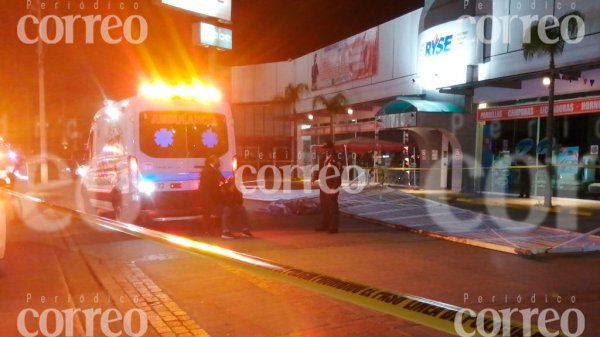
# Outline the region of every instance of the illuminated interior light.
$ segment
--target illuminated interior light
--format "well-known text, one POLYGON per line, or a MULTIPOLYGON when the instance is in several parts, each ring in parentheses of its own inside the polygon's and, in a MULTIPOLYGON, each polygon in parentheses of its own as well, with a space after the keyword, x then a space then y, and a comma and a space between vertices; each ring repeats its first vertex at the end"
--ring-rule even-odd
POLYGON ((314 120, 314 115, 312 114, 308 114, 307 118, 310 120, 314 120))
POLYGON ((347 110, 347 114, 349 115, 353 115, 353 111, 354 112, 352 108, 348 108, 347 110))
POLYGON ((487 103, 481 103, 478 105, 478 109, 486 109, 487 107, 487 103))

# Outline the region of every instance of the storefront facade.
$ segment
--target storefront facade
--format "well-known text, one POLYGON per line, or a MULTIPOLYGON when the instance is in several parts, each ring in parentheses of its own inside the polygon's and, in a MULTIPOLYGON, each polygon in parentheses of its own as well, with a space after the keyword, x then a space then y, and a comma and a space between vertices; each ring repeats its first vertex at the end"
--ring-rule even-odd
MULTIPOLYGON (((520 176, 524 171, 512 168, 516 158, 524 157, 532 183, 531 195, 543 195, 546 183, 544 166, 549 148, 549 143, 546 138, 546 119, 548 112, 548 102, 533 102, 514 105, 497 105, 478 109, 478 133, 482 139, 481 156, 481 168, 482 176, 480 188, 484 191, 517 194, 520 176)), ((555 105, 555 116, 553 164, 555 168, 555 178, 553 188, 557 196, 576 198, 597 198, 600 178, 597 172, 598 158, 598 148, 600 144, 600 91, 589 91, 566 95, 559 95, 555 105)), ((588 75, 600 75, 600 72, 587 72, 588 75)))
MULTIPOLYGON (((243 114, 257 104, 267 104, 289 84, 305 83, 312 89, 296 103, 298 135, 297 139, 298 163, 309 164, 312 160, 311 147, 331 138, 331 129, 337 142, 361 137, 391 141, 405 145, 405 150, 398 152, 373 151, 367 154, 357 154, 352 158, 362 165, 405 170, 388 170, 402 174, 388 174, 386 182, 415 185, 425 188, 514 193, 516 177, 510 176, 502 186, 502 174, 491 168, 510 161, 506 157, 525 138, 534 150, 544 138, 544 102, 548 90, 540 83, 549 62, 545 58, 524 61, 518 25, 509 25, 508 37, 481 41, 480 34, 496 36, 495 32, 505 29, 494 20, 477 24, 486 16, 564 15, 571 6, 558 8, 558 1, 545 1, 552 4, 533 8, 513 1, 506 5, 490 1, 430 1, 423 8, 291 61, 233 68, 232 96, 234 100, 234 113, 243 114), (352 114, 338 113, 332 115, 321 106, 312 104, 317 96, 331 97, 340 92, 344 95, 352 114), (510 107, 525 105, 524 111, 516 112, 510 107), (529 108, 538 111, 537 115, 526 115, 529 108)), ((568 161, 575 157, 591 162, 596 134, 595 100, 587 103, 581 100, 595 96, 594 89, 600 89, 600 75, 596 67, 600 60, 600 14, 600 5, 578 1, 574 4, 592 15, 586 19, 586 35, 578 44, 568 45, 557 59, 558 70, 570 77, 571 82, 557 80, 557 100, 575 99, 579 107, 568 113, 568 108, 558 105, 557 110, 566 109, 565 115, 557 118, 557 135, 563 132, 573 133, 560 143, 564 153, 557 156, 558 160, 568 161), (586 124, 585 132, 577 128, 580 122, 586 124)), ((540 153, 531 152, 533 167, 542 160, 540 153)), ((591 182, 593 174, 588 169, 585 180, 591 182)), ((536 191, 544 190, 536 178, 536 191)), ((573 174, 566 167, 560 174, 573 174)), ((580 195, 578 186, 570 195, 580 195)))
MULTIPOLYGON (((485 56, 483 64, 478 65, 478 80, 463 86, 456 86, 452 89, 463 89, 467 87, 473 90, 473 103, 477 112, 477 148, 473 180, 477 191, 517 195, 523 180, 521 176, 527 174, 531 184, 531 195, 543 196, 546 187, 545 170, 546 156, 550 148, 546 135, 546 122, 549 90, 543 79, 548 75, 549 56, 525 60, 522 49, 523 36, 513 27, 511 38, 506 41, 499 39, 488 46, 489 56, 485 56)), ((575 10, 584 14, 585 26, 580 41, 566 44, 564 51, 556 56, 554 149, 553 153, 554 179, 552 183, 555 196, 574 198, 597 198, 599 177, 597 173, 600 115, 600 39, 600 4, 595 2, 575 1, 564 2, 554 1, 549 6, 527 7, 508 6, 494 6, 493 13, 496 17, 509 16, 524 17, 528 15, 552 15, 559 18, 575 10)))

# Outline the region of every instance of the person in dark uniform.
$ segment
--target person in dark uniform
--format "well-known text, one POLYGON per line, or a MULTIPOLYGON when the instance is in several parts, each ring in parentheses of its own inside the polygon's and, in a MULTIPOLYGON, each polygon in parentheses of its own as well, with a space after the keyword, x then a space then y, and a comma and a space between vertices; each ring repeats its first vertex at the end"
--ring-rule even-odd
POLYGON ((339 192, 339 188, 341 185, 341 180, 342 166, 332 142, 328 140, 321 149, 325 152, 319 157, 319 170, 313 177, 313 181, 319 180, 320 195, 320 199, 323 216, 320 226, 315 229, 318 231, 327 231, 330 233, 337 233, 339 225, 339 206, 338 202, 339 192))
POLYGON ((229 177, 222 186, 224 207, 223 212, 223 228, 227 230, 230 235, 233 230, 235 222, 242 230, 241 232, 244 237, 253 237, 250 228, 247 216, 247 211, 243 204, 243 194, 238 189, 235 183, 235 177, 229 177))
POLYGON ((531 184, 531 174, 528 168, 528 162, 527 158, 523 156, 516 159, 515 163, 519 168, 519 198, 530 198, 531 184))
MULTIPOLYGON (((221 185, 225 179, 219 170, 220 166, 220 161, 218 157, 213 154, 206 159, 206 163, 200 175, 199 194, 203 209, 203 231, 207 233, 213 233, 217 230, 221 230, 221 226, 220 222, 222 217, 223 207, 223 195, 221 191, 221 185)), ((222 237, 226 239, 227 233, 224 228, 222 232, 222 237)))

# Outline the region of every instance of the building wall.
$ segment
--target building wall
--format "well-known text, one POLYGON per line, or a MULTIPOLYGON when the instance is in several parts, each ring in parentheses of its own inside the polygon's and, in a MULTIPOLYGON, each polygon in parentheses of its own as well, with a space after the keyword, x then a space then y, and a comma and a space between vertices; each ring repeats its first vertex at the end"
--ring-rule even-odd
MULTIPOLYGON (((378 72, 373 76, 310 92, 305 98, 298 102, 297 111, 303 112, 312 110, 312 98, 318 95, 324 95, 343 91, 350 104, 403 95, 416 95, 421 93, 420 86, 412 81, 417 72, 417 55, 414 51, 418 48, 418 29, 421 10, 417 10, 378 26, 379 41, 378 46, 378 72)), ((310 53, 296 59, 288 61, 239 67, 233 67, 232 72, 232 90, 233 104, 246 103, 267 102, 277 95, 282 93, 285 86, 291 83, 311 83, 311 67, 314 54, 310 53)))
MULTIPOLYGON (((536 14, 540 18, 546 15, 554 15, 559 17, 572 11, 572 5, 585 16, 585 39, 579 44, 567 44, 563 54, 556 58, 556 65, 559 67, 595 61, 599 61, 600 49, 600 3, 596 1, 573 0, 569 1, 550 0, 546 1, 525 0, 511 2, 493 1, 493 15, 497 17, 515 16, 522 17, 536 14), (537 6, 533 11, 531 8, 531 2, 536 2, 537 6), (521 3, 521 10, 517 8, 517 3, 521 3), (556 8, 560 2, 560 9, 556 8)), ((494 78, 543 70, 548 68, 549 57, 536 58, 525 62, 522 51, 523 33, 523 26, 519 20, 514 20, 510 27, 510 33, 500 37, 491 46, 491 56, 489 62, 479 65, 479 80, 493 79, 494 78)), ((496 20, 491 30, 501 31, 500 20, 496 20)))
MULTIPOLYGON (((592 63, 600 61, 600 3, 593 1, 574 0, 570 1, 548 0, 496 1, 474 0, 475 5, 465 9, 457 5, 451 12, 444 5, 447 1, 427 0, 425 7, 378 26, 378 69, 375 75, 309 92, 296 106, 298 112, 313 111, 312 100, 317 95, 326 95, 343 92, 351 106, 358 103, 391 100, 401 96, 418 96, 422 99, 451 102, 465 107, 467 113, 458 115, 444 114, 417 114, 417 128, 432 130, 431 137, 436 138, 425 151, 437 150, 440 154, 451 146, 453 151, 460 150, 460 155, 478 158, 478 138, 475 115, 472 111, 473 104, 537 99, 547 95, 547 88, 542 85, 540 79, 522 81, 522 89, 510 89, 483 87, 477 88, 472 96, 440 94, 438 88, 466 83, 542 71, 548 67, 548 57, 524 61, 522 49, 522 27, 517 19, 502 36, 488 46, 477 40, 481 33, 464 19, 459 21, 455 13, 465 10, 463 14, 476 15, 475 20, 489 14, 497 18, 515 16, 519 18, 532 15, 540 17, 550 14, 561 16, 570 11, 572 2, 578 11, 584 12, 586 25, 585 37, 581 43, 566 46, 564 53, 555 59, 559 67, 592 63), (449 36, 454 38, 451 48, 439 53, 428 54, 425 48, 449 36), (478 2, 490 7, 480 9, 478 2), (431 21, 429 26, 424 24, 427 20, 431 21)), ((241 113, 251 110, 250 106, 257 104, 267 104, 290 83, 311 83, 311 70, 315 54, 321 51, 315 51, 291 61, 233 68, 232 73, 232 86, 234 109, 241 113)), ((598 91, 596 87, 582 82, 557 81, 556 91, 558 95, 598 91)), ((462 170, 462 189, 471 190, 470 184, 475 181, 466 175, 473 170, 462 170)), ((600 69, 582 71, 582 78, 600 80, 600 69)), ((486 30, 494 36, 502 28, 496 19, 486 30)), ((433 185, 443 185, 445 177, 433 185)), ((460 173, 452 172, 454 182, 460 173)))
MULTIPOLYGON (((538 97, 544 97, 548 96, 548 88, 544 86, 540 78, 530 80, 522 81, 522 89, 516 89, 499 88, 489 87, 484 87, 476 89, 474 99, 474 103, 489 103, 507 101, 528 99, 538 97)), ((555 91, 556 95, 561 95, 583 93, 596 91, 600 91, 600 69, 596 69, 581 72, 581 79, 577 81, 559 80, 555 81, 555 91), (588 79, 595 80, 593 84, 588 79), (587 79, 584 83, 583 79, 587 79)))

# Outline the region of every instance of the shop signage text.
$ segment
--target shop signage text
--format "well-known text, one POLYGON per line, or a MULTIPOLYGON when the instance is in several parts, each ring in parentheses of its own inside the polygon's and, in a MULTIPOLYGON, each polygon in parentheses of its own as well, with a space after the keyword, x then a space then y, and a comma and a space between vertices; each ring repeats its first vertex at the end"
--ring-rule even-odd
POLYGON ((441 37, 441 38, 436 34, 435 38, 431 41, 427 41, 425 48, 425 53, 426 57, 442 54, 450 51, 450 47, 452 43, 453 35, 449 35, 441 37))
MULTIPOLYGON (((479 109, 477 115, 479 121, 488 121, 503 120, 520 119, 546 117, 548 113, 548 103, 540 103, 538 104, 511 106, 479 109)), ((559 101, 555 102, 554 107, 554 111, 556 116, 591 113, 600 112, 600 97, 591 98, 559 101)))

